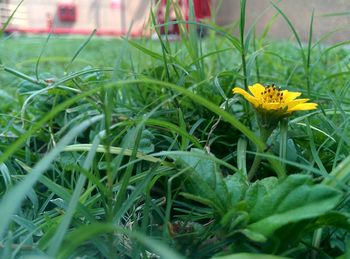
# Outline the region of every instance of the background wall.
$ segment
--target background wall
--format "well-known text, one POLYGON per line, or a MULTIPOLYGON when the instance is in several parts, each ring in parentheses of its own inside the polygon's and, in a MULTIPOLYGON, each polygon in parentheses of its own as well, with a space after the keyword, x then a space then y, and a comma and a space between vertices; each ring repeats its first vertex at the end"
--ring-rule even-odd
MULTIPOLYGON (((314 38, 318 39, 330 32, 340 29, 341 30, 333 34, 330 40, 334 42, 350 39, 350 0, 285 0, 279 2, 277 5, 287 16, 291 21, 304 42, 308 40, 309 26, 313 9, 315 13, 314 22, 314 38), (337 13, 338 16, 329 15, 337 13)), ((247 27, 256 21, 257 32, 261 33, 266 25, 269 23, 274 15, 278 13, 276 9, 270 4, 270 0, 247 0, 246 12, 247 18, 247 27)), ((217 15, 217 22, 222 25, 226 25, 238 20, 240 15, 240 0, 215 0, 213 4, 218 4, 218 2, 222 2, 217 15)), ((287 24, 280 14, 274 22, 268 35, 273 38, 287 38, 291 37, 292 33, 287 24)))
MULTIPOLYGON (((72 23, 63 23, 55 19, 54 23, 56 27, 76 29, 91 30, 95 28, 119 32, 127 31, 132 24, 133 32, 142 31, 143 26, 148 20, 151 0, 26 0, 19 9, 11 25, 23 28, 48 28, 48 16, 55 17, 58 3, 69 2, 75 3, 78 7, 78 18, 76 22, 72 23), (123 4, 126 12, 126 17, 122 17, 122 6, 111 8, 112 2, 123 4)), ((277 4, 289 18, 295 26, 303 41, 307 41, 311 16, 313 10, 315 11, 314 26, 314 39, 319 39, 328 33, 336 31, 329 39, 328 41, 336 42, 350 39, 350 0, 283 0, 277 4), (337 16, 331 15, 336 13, 341 14, 337 16)), ((247 0, 246 14, 247 16, 247 28, 255 22, 257 29, 260 34, 278 12, 270 3, 270 0, 247 0)), ((217 10, 216 19, 218 24, 223 25, 229 25, 239 20, 240 10, 240 0, 212 0, 214 6, 213 10, 217 10)), ((275 39, 288 39, 292 37, 292 33, 287 24, 279 14, 274 20, 270 30, 268 36, 275 39)), ((7 0, 12 6, 12 10, 20 0, 7 0)), ((0 19, 5 12, 0 5, 0 19)))
MULTIPOLYGON (((26 0, 19 8, 11 23, 11 26, 18 27, 22 29, 33 28, 35 29, 48 27, 48 19, 52 19, 54 26, 58 28, 68 28, 78 30, 92 30, 95 28, 105 30, 120 32, 127 32, 131 24, 133 31, 141 31, 147 20, 150 8, 150 0, 121 0, 117 1, 107 0, 26 0), (77 8, 77 20, 74 22, 61 22, 57 16, 57 6, 62 3, 74 3, 77 8), (125 16, 122 14, 125 9, 125 16)), ((0 16, 2 6, 6 6, 7 10, 7 17, 20 1, 18 0, 10 0, 8 5, 0 4, 0 16)), ((4 22, 6 17, 1 20, 4 22)))

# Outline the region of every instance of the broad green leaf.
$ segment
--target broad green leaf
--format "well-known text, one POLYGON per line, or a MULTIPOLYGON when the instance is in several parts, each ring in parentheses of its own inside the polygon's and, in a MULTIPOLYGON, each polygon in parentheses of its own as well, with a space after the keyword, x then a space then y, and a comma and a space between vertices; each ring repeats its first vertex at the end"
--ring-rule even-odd
POLYGON ((198 149, 191 149, 191 151, 185 156, 181 155, 177 155, 173 156, 173 158, 177 164, 185 168, 185 167, 189 167, 193 169, 192 172, 198 176, 200 176, 210 187, 214 189, 216 185, 217 177, 215 173, 217 170, 215 162, 212 161, 208 159, 205 159, 205 156, 210 156, 203 151, 198 149))
POLYGON ((247 180, 242 174, 238 173, 236 173, 236 174, 225 177, 224 181, 225 181, 226 186, 229 193, 229 197, 231 204, 232 207, 236 205, 238 202, 242 200, 248 188, 248 184, 247 180))
POLYGON ((289 257, 283 257, 274 255, 249 253, 236 253, 238 254, 227 255, 225 256, 213 257, 213 259, 286 259, 289 257))
POLYGON ((277 229, 292 222, 297 222, 301 220, 317 217, 322 215, 334 208, 338 203, 342 196, 341 192, 333 188, 320 184, 313 184, 311 177, 304 175, 291 175, 282 180, 270 191, 258 197, 255 206, 250 210, 251 220, 252 223, 247 228, 253 231, 261 233, 267 237, 271 235, 277 229))
POLYGON ((244 230, 240 232, 243 234, 251 240, 257 242, 264 242, 268 239, 265 236, 257 232, 251 231, 253 230, 245 229, 244 230))
POLYGON ((176 155, 172 157, 178 165, 189 170, 188 176, 187 189, 194 194, 199 196, 202 198, 207 199, 215 203, 216 207, 221 207, 223 211, 228 207, 229 193, 226 185, 220 172, 217 164, 213 161, 209 159, 205 159, 210 155, 201 150, 195 149, 191 149, 191 151, 185 156, 176 155))
MULTIPOLYGON (((212 207, 224 213, 225 207, 224 203, 220 200, 220 197, 218 192, 215 187, 212 186, 206 181, 198 175, 191 170, 194 168, 188 167, 190 171, 190 174, 188 179, 185 183, 186 189, 193 194, 191 199, 196 200, 199 202, 201 202, 201 200, 206 201, 210 201, 210 203, 213 205, 209 207, 212 207)), ((209 205, 209 203, 208 202, 202 203, 205 204, 209 205)), ((227 195, 226 198, 228 198, 227 195)))
POLYGON ((253 183, 249 188, 246 193, 243 203, 245 203, 248 209, 249 210, 255 206, 259 198, 264 196, 268 194, 268 192, 272 190, 276 185, 278 181, 279 180, 275 177, 269 177, 261 180, 259 180, 253 183))

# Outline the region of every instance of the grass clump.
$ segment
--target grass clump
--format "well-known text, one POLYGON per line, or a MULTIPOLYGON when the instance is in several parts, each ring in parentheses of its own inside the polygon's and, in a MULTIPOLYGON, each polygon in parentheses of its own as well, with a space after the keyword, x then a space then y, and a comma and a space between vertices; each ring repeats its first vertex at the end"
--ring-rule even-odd
POLYGON ((170 42, 166 37, 155 40, 103 39, 91 37, 86 39, 51 36, 47 39, 39 37, 1 38, 1 70, 0 163, 0 254, 5 258, 36 256, 64 258, 85 257, 106 258, 265 258, 318 258, 345 257, 348 252, 349 225, 348 184, 350 167, 349 148, 349 109, 348 50, 342 48, 342 42, 329 46, 312 41, 313 13, 310 25, 310 41, 306 45, 301 42, 293 25, 276 5, 276 12, 290 25, 297 43, 269 41, 265 34, 259 36, 253 28, 245 28, 245 1, 241 0, 240 34, 238 38, 214 25, 203 25, 208 31, 208 37, 200 40, 196 34, 196 24, 191 21, 187 32, 185 24, 179 21, 182 40, 170 42), (274 84, 298 93, 318 104, 318 110, 294 113, 287 123, 281 123, 264 142, 258 136, 258 127, 252 107, 241 98, 231 95, 234 86, 245 88, 255 83, 274 84), (249 180, 248 173, 256 156, 261 157, 255 173, 249 180))

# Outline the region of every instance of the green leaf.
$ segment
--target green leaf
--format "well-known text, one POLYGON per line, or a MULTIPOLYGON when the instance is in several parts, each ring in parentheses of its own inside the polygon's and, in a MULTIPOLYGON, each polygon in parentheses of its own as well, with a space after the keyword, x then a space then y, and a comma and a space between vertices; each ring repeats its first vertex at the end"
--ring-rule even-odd
POLYGON ((312 223, 307 227, 307 231, 315 230, 319 228, 326 227, 332 227, 341 228, 350 232, 350 215, 347 213, 343 213, 336 211, 332 211, 328 213, 319 217, 316 221, 312 223))
POLYGON ((259 233, 252 231, 248 229, 244 229, 244 230, 240 232, 243 234, 251 240, 257 242, 264 242, 268 239, 265 236, 259 233))
POLYGON ((217 178, 215 172, 217 171, 215 162, 212 161, 208 159, 204 159, 209 155, 204 152, 204 151, 197 149, 190 149, 192 150, 185 155, 187 156, 179 155, 174 155, 173 158, 175 160, 176 164, 184 168, 189 167, 192 169, 192 173, 196 175, 201 177, 210 187, 214 189, 216 185, 217 178))
POLYGON ((270 191, 258 196, 255 205, 250 211, 251 219, 251 223, 247 228, 253 231, 261 233, 267 237, 273 234, 274 231, 283 226, 293 222, 297 222, 301 220, 317 217, 322 215, 334 208, 340 200, 342 196, 341 192, 333 188, 320 184, 313 184, 311 177, 304 175, 291 175, 282 180, 270 191))
MULTIPOLYGON (((225 209, 225 202, 223 202, 220 198, 220 190, 215 189, 215 186, 211 186, 210 182, 206 181, 197 174, 193 172, 193 168, 189 167, 187 168, 192 171, 191 172, 189 176, 188 181, 185 182, 185 189, 192 193, 194 197, 197 197, 197 201, 202 203, 205 204, 210 205, 206 202, 207 203, 204 203, 199 200, 206 200, 211 202, 211 206, 210 207, 214 208, 222 213, 224 213, 225 209)), ((226 195, 226 201, 225 199, 226 202, 228 197, 227 197, 226 195)))
POLYGON ((244 253, 239 253, 235 254, 229 255, 217 257, 213 257, 213 259, 286 259, 287 257, 276 256, 274 255, 262 254, 244 253))
POLYGON ((201 197, 201 198, 209 200, 214 203, 216 208, 221 208, 222 212, 228 207, 227 204, 230 196, 223 178, 220 172, 217 164, 212 160, 207 158, 212 155, 207 154, 203 151, 198 149, 191 149, 191 152, 188 152, 186 156, 178 155, 173 155, 173 159, 175 160, 176 164, 183 168, 187 168, 189 170, 188 179, 186 186, 189 192, 201 197))
POLYGON ((268 194, 268 192, 272 190, 276 185, 278 183, 278 179, 275 177, 269 177, 261 180, 259 180, 253 183, 247 191, 244 200, 248 209, 249 210, 255 206, 259 198, 264 196, 268 194))
MULTIPOLYGON (((155 139, 154 138, 153 134, 148 130, 146 129, 142 131, 141 136, 140 144, 137 150, 143 153, 146 154, 152 153, 154 150, 154 144, 151 142, 155 139)), ((133 149, 136 136, 137 136, 137 129, 138 128, 135 127, 131 128, 123 139, 122 144, 123 147, 129 149, 133 149)))
MULTIPOLYGON (((179 194, 186 198, 197 202, 208 206, 209 207, 216 208, 214 209, 220 210, 221 208, 216 206, 216 204, 212 201, 214 200, 215 202, 215 198, 209 197, 211 199, 206 199, 199 196, 194 195, 189 193, 183 193, 183 192, 179 194)), ((210 193, 209 194, 210 196, 210 193)))
POLYGON ((246 177, 242 174, 240 173, 236 173, 236 174, 228 176, 224 179, 228 192, 229 192, 231 205, 233 207, 240 201, 242 200, 248 188, 248 183, 246 177))

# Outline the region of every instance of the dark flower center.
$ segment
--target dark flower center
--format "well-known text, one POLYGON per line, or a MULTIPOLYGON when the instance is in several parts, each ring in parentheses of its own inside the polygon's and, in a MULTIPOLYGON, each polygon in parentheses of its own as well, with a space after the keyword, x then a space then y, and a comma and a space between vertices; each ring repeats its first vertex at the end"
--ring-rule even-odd
POLYGON ((271 85, 267 85, 265 88, 265 89, 261 94, 264 101, 264 102, 269 103, 282 103, 283 101, 283 93, 280 87, 276 88, 277 87, 273 84, 271 85))

